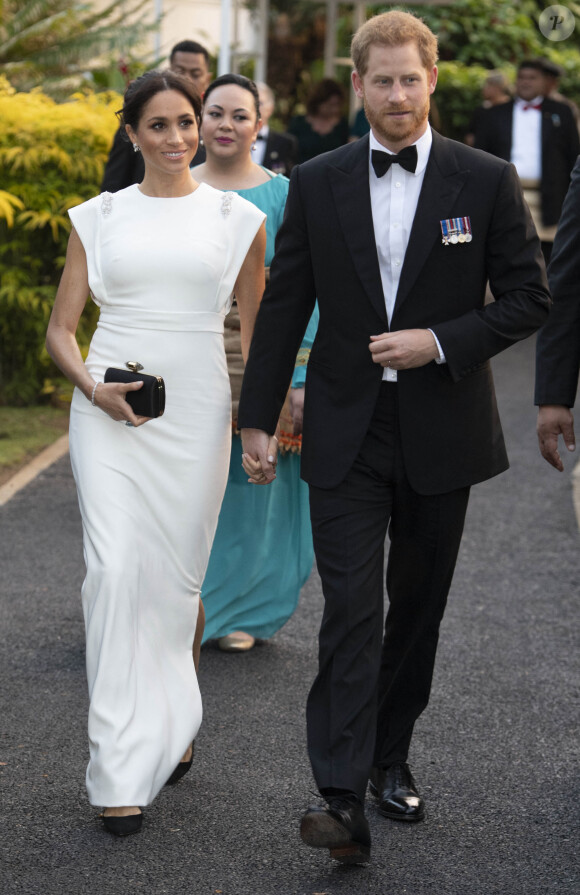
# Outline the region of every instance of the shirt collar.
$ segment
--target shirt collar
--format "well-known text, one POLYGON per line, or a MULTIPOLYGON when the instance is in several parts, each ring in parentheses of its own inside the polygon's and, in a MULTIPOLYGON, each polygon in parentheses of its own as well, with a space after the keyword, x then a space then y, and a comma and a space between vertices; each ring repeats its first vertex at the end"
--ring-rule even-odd
POLYGON ((515 97, 515 104, 520 108, 524 106, 540 106, 545 98, 541 95, 539 95, 530 100, 525 100, 520 97, 515 97))
MULTIPOLYGON (((431 127, 427 126, 425 133, 413 144, 417 147, 417 166, 413 176, 422 175, 426 168, 432 144, 432 134, 431 127)), ((382 151, 391 154, 395 154, 378 141, 371 128, 369 136, 369 158, 373 149, 382 151)))

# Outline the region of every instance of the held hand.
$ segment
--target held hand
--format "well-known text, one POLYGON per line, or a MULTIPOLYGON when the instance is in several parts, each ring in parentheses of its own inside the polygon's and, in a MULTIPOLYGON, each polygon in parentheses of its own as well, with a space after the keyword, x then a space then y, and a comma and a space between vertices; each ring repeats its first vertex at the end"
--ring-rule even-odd
POLYGON ((575 440, 572 411, 567 407, 562 405, 540 405, 537 421, 537 432, 540 451, 545 460, 558 470, 563 472, 564 466, 558 450, 558 439, 561 434, 567 449, 571 452, 575 450, 575 440))
POLYGON ((270 436, 263 430, 245 428, 241 432, 243 452, 242 457, 242 465, 249 478, 249 483, 263 485, 271 483, 276 477, 277 447, 277 436, 270 436))
POLYGON ((136 415, 125 398, 126 394, 131 391, 136 391, 143 387, 143 381, 131 383, 99 383, 94 393, 94 403, 114 420, 128 422, 134 427, 139 427, 151 418, 136 415))
POLYGON ((290 392, 290 412, 293 422, 293 435, 297 436, 302 434, 304 401, 305 393, 304 387, 299 388, 292 388, 290 392))
POLYGON ((392 332, 370 337, 371 341, 369 347, 374 363, 397 370, 409 369, 423 366, 440 356, 434 336, 428 329, 413 329, 392 332))

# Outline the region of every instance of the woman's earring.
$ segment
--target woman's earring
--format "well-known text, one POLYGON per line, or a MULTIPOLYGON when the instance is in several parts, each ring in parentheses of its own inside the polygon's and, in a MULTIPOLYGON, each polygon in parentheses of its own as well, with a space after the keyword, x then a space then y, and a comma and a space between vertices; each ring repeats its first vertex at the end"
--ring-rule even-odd
POLYGON ((199 140, 199 144, 202 148, 204 145, 204 143, 203 138, 200 138, 199 140))
POLYGON ((140 147, 135 143, 133 143, 133 151, 136 153, 140 151, 140 147))
POLYGON ((255 151, 256 149, 256 143, 254 142, 251 148, 252 151, 255 151))

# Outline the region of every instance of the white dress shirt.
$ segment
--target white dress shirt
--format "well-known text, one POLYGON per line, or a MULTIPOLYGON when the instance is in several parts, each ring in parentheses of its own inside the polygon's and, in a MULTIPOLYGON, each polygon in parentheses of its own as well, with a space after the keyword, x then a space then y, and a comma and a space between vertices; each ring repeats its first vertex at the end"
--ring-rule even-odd
MULTIPOLYGON (((425 132, 415 143, 417 150, 417 165, 415 173, 409 172, 396 163, 379 179, 376 175, 369 156, 369 174, 372 217, 387 317, 390 325, 394 309, 402 268, 432 143, 432 129, 428 125, 425 132)), ((376 149, 394 155, 378 141, 371 130, 369 137, 369 153, 376 149)), ((397 371, 390 368, 384 368, 383 379, 389 381, 397 381, 397 371)), ((435 336, 440 355, 439 362, 445 362, 441 347, 435 336)))
POLYGON ((519 98, 515 100, 513 109, 511 155, 510 160, 515 166, 521 180, 540 180, 542 171, 541 120, 542 120, 541 109, 542 97, 538 97, 528 102, 519 98))

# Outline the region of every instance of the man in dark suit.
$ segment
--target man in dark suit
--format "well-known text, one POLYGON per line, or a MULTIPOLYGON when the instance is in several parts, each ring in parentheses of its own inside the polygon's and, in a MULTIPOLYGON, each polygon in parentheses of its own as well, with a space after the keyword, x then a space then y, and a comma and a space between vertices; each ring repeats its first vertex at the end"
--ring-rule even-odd
POLYGON ((574 167, 570 186, 563 208, 548 273, 553 305, 549 318, 540 331, 537 340, 535 402, 539 407, 537 428, 540 450, 545 459, 561 472, 564 468, 557 446, 561 435, 568 451, 575 451, 574 421, 571 409, 575 403, 580 365, 580 157, 574 167))
POLYGON ((580 150, 579 134, 569 105, 544 96, 545 76, 542 60, 528 60, 521 63, 518 69, 515 100, 492 107, 479 117, 475 134, 474 146, 513 163, 517 170, 540 237, 545 246, 547 260, 570 180, 570 173, 580 150))
POLYGON ((364 106, 372 131, 365 138, 295 167, 268 287, 259 312, 243 384, 238 421, 242 430, 245 469, 255 484, 270 483, 274 477, 273 435, 303 334, 317 298, 321 319, 309 361, 303 425, 302 476, 309 483, 315 552, 326 600, 319 640, 319 671, 310 692, 307 709, 308 749, 317 785, 328 804, 310 808, 302 818, 301 836, 308 845, 329 848, 332 858, 356 863, 370 859, 370 834, 363 807, 368 778, 382 815, 409 822, 423 818, 423 804, 407 762, 414 724, 428 703, 439 631, 461 539, 470 486, 504 471, 508 466, 488 359, 536 330, 547 317, 549 298, 540 245, 512 165, 440 136, 428 127, 429 102, 437 81, 437 40, 430 30, 411 14, 394 11, 369 19, 352 40, 353 85, 364 106), (384 543, 388 530, 390 547, 386 577, 389 605, 383 639, 384 543), (484 305, 488 278, 497 301, 484 305))
POLYGON ((293 166, 296 162, 298 148, 296 139, 293 135, 272 131, 269 126, 269 120, 274 110, 274 95, 270 87, 262 82, 257 84, 259 94, 260 110, 262 125, 255 144, 252 148, 252 158, 255 163, 263 166, 276 173, 281 173, 289 177, 293 166))
MULTIPOLYGON (((100 191, 115 192, 132 184, 141 182, 144 175, 144 165, 140 152, 133 150, 133 144, 127 139, 124 128, 120 127, 116 132, 105 168, 100 191)), ((194 84, 201 96, 211 80, 210 59, 208 51, 199 43, 189 40, 184 40, 175 45, 170 53, 169 70, 189 78, 194 84)), ((191 166, 199 165, 205 161, 205 149, 200 145, 191 166)))

